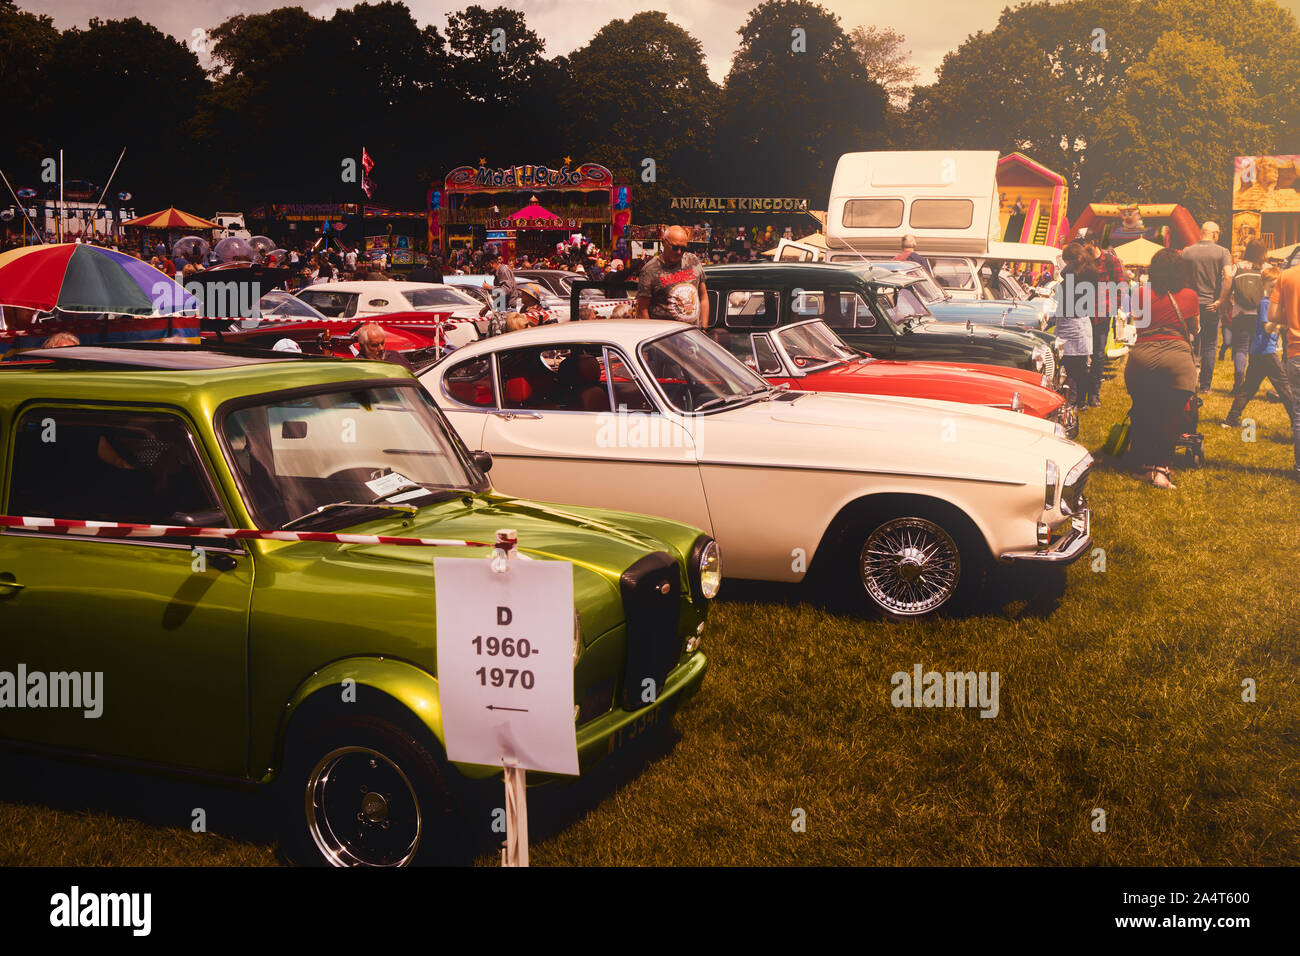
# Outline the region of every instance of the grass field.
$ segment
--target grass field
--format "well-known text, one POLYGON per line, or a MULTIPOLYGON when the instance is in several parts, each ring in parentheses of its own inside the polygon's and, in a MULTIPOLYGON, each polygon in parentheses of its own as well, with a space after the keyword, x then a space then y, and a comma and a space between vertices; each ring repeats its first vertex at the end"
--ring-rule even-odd
MULTIPOLYGON (((1217 426, 1228 408, 1231 368, 1220 365, 1200 420, 1209 464, 1202 470, 1178 469, 1176 492, 1143 487, 1103 458, 1089 485, 1096 547, 1105 550, 1105 571, 1086 558, 1070 568, 1063 592, 1058 575, 1000 581, 997 606, 966 617, 900 625, 840 615, 799 590, 728 583, 712 614, 705 646, 713 664, 701 693, 677 715, 673 732, 630 760, 604 765, 577 786, 536 792, 529 802, 534 865, 845 864, 1242 865, 1300 863, 1300 628, 1296 578, 1300 570, 1300 486, 1290 478, 1290 435, 1280 403, 1258 397, 1245 413, 1259 424, 1255 442, 1217 426), (961 709, 897 709, 890 705, 891 673, 923 669, 999 672, 1001 712, 991 720, 961 709), (1255 681, 1257 701, 1242 701, 1245 679, 1255 681), (1105 812, 1105 832, 1094 832, 1097 809, 1105 812)), ((262 796, 9 756, 0 762, 0 865, 274 865, 274 840, 259 821, 262 796), (189 832, 193 807, 204 807, 210 834, 189 832)), ((1120 377, 1105 385, 1105 407, 1085 412, 1079 441, 1095 451, 1129 403, 1120 377)), ((488 827, 495 789, 469 814, 484 830, 482 863, 494 863, 488 827)))

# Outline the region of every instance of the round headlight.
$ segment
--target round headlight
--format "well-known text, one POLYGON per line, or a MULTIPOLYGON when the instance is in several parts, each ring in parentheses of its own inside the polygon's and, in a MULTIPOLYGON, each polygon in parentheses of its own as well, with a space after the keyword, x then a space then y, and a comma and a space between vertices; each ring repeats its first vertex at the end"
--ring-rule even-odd
POLYGON ((707 599, 713 599, 719 592, 722 579, 721 571, 720 552, 716 541, 710 539, 699 552, 699 563, 698 570, 701 595, 707 599))

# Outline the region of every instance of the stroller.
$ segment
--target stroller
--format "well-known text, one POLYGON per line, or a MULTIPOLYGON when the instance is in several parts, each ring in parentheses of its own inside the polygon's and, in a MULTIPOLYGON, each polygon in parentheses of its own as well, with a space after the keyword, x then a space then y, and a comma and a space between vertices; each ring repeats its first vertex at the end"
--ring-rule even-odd
MULTIPOLYGON (((1180 450, 1184 452, 1187 464, 1192 467, 1200 467, 1204 465, 1203 436, 1197 429, 1199 424, 1199 413, 1204 401, 1198 395, 1192 394, 1184 407, 1180 433, 1175 441, 1175 454, 1180 450)), ((1114 457, 1122 457, 1128 450, 1130 441, 1131 407, 1123 419, 1113 427, 1102 450, 1114 457)))

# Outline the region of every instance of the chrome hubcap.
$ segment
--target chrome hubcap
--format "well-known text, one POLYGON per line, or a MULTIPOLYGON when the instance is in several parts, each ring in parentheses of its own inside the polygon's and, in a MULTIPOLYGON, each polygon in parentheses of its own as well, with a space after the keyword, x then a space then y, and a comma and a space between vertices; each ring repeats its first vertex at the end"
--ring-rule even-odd
POLYGON ((894 519, 878 527, 870 534, 861 551, 859 565, 861 580, 871 598, 889 613, 902 616, 922 615, 937 609, 951 598, 960 579, 961 567, 959 550, 953 538, 938 525, 925 519, 912 517, 894 519))
POLYGON ((306 819, 310 834, 325 859, 333 866, 404 866, 414 858, 422 836, 422 814, 415 790, 402 769, 382 754, 369 748, 353 746, 336 749, 323 757, 309 775, 305 796, 306 819))

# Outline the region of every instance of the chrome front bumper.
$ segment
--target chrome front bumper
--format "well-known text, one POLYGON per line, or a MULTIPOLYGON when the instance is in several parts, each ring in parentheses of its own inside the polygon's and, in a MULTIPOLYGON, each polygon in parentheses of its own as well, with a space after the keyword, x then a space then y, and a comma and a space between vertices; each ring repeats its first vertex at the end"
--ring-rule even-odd
POLYGON ((1080 558, 1089 548, 1092 542, 1090 531, 1091 517, 1090 509, 1085 506, 1071 515, 1068 520, 1068 530, 1057 540, 1045 547, 1037 550, 1022 550, 1003 552, 999 557, 1000 561, 1017 562, 1030 561, 1063 564, 1069 564, 1080 558))

